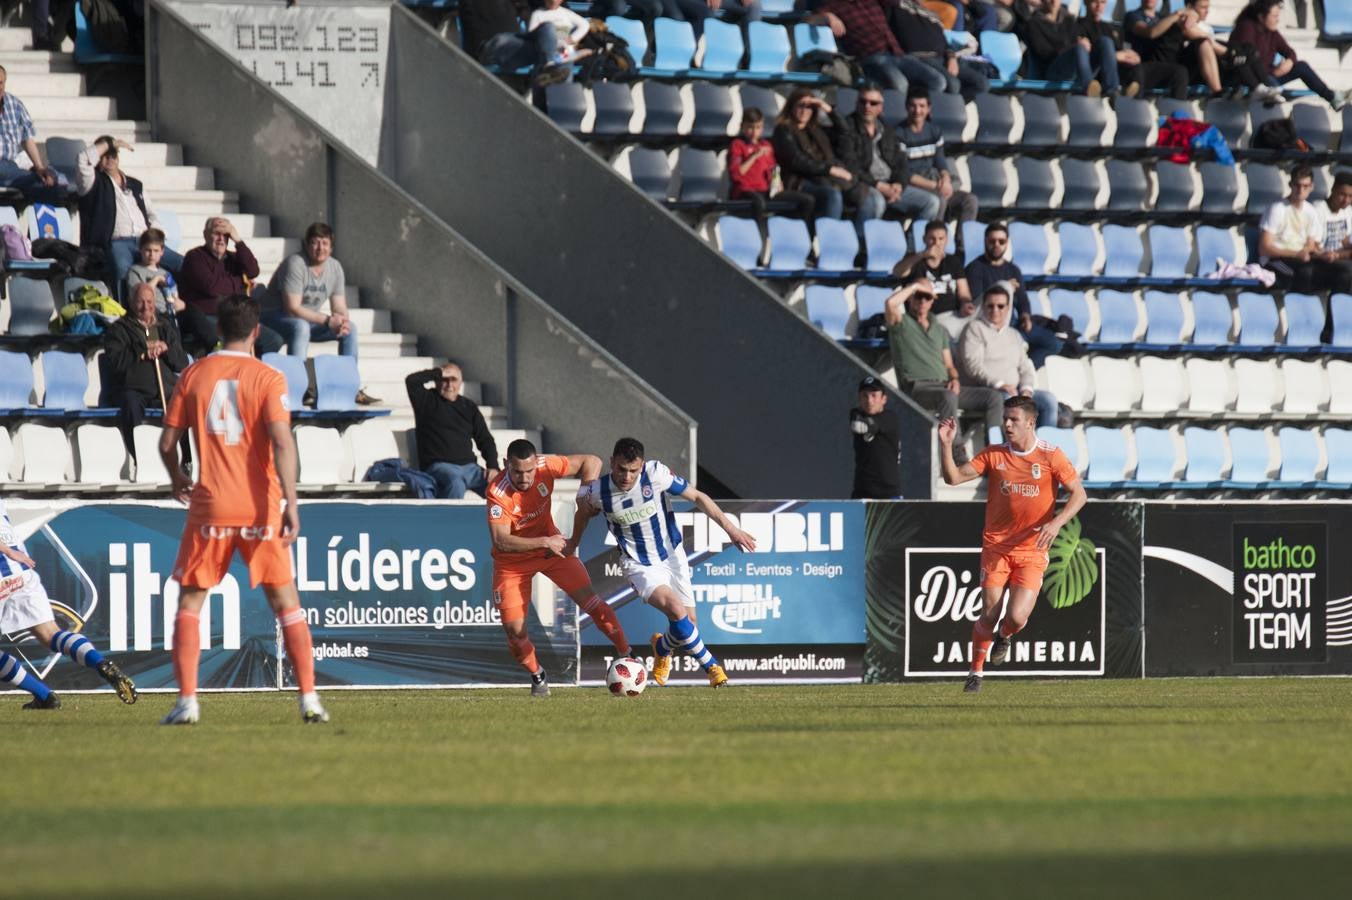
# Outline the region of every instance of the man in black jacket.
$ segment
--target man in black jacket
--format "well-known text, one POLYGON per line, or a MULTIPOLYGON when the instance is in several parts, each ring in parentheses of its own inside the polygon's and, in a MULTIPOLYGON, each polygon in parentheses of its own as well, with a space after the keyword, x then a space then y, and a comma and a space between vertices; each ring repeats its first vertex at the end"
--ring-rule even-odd
POLYGON ((150 283, 140 283, 134 290, 125 316, 112 324, 104 333, 103 374, 106 380, 107 402, 119 408, 118 425, 129 454, 136 459, 133 436, 134 428, 143 422, 146 408, 164 409, 180 374, 189 364, 176 329, 156 320, 156 290, 150 283))
POLYGON ((441 499, 461 499, 470 489, 484 497, 488 486, 500 473, 497 450, 494 439, 478 406, 462 394, 463 374, 457 363, 448 362, 439 368, 415 372, 406 378, 406 388, 414 413, 419 468, 431 475, 437 484, 436 498, 441 499), (471 441, 478 447, 487 467, 487 472, 477 464, 471 441))
POLYGON ((896 413, 886 409, 886 397, 881 380, 869 375, 860 382, 858 394, 858 406, 850 410, 850 427, 852 432, 855 464, 851 499, 893 499, 900 495, 899 447, 900 435, 900 420, 896 413))
POLYGON ((880 217, 888 207, 904 218, 941 219, 944 205, 938 194, 912 184, 905 150, 894 130, 881 119, 884 99, 881 88, 874 84, 867 84, 859 91, 856 110, 844 119, 844 126, 833 137, 836 153, 859 182, 870 187, 860 219, 880 217))

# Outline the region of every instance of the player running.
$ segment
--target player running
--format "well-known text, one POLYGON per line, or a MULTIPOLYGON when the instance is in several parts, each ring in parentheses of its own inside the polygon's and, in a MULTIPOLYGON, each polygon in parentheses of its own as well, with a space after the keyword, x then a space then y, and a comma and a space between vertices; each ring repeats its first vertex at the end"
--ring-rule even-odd
POLYGON ((260 584, 281 626, 286 653, 294 666, 299 687, 301 718, 306 724, 329 721, 316 693, 311 636, 293 579, 288 547, 296 540, 300 527, 296 492, 297 453, 290 427, 286 382, 281 373, 254 358, 253 347, 259 332, 259 303, 246 296, 236 294, 220 302, 217 313, 218 328, 224 347, 185 369, 165 414, 159 451, 170 474, 174 495, 190 505, 172 576, 181 584, 171 658, 180 698, 161 724, 182 725, 197 723, 200 717, 197 688, 200 647, 200 612, 209 591, 224 578, 236 549, 249 567, 251 587, 260 584), (200 466, 198 483, 191 484, 180 467, 178 445, 187 428, 195 431, 200 466))
POLYGON ((1078 513, 1088 499, 1075 469, 1062 450, 1036 437, 1036 406, 1031 398, 1013 396, 1004 401, 1003 418, 1004 444, 988 446, 967 463, 957 466, 952 455, 956 422, 948 418, 938 425, 944 483, 956 485, 987 476, 987 501, 980 574, 983 593, 983 611, 972 630, 972 666, 964 687, 965 692, 979 692, 988 649, 992 665, 1007 660, 1012 637, 1025 626, 1039 593, 1050 547, 1062 527, 1078 513), (1058 487, 1065 487, 1071 496, 1059 514, 1053 516, 1058 487), (996 629, 1006 585, 1010 596, 1003 620, 996 629))
POLYGON ((582 562, 565 551, 566 543, 552 517, 553 486, 556 478, 579 476, 584 482, 594 480, 601 472, 601 459, 591 455, 539 455, 530 440, 516 439, 507 447, 506 469, 487 489, 487 519, 494 561, 493 602, 498 609, 510 652, 532 677, 531 696, 547 697, 550 693, 547 677, 527 633, 525 620, 534 576, 543 573, 588 613, 624 658, 634 654, 615 613, 596 594, 582 562))
POLYGON ((682 543, 682 535, 671 509, 670 496, 689 500, 718 525, 741 551, 755 551, 755 539, 732 523, 713 500, 657 460, 644 461, 644 446, 634 438, 622 438, 614 445, 609 474, 581 487, 572 538, 564 553, 573 555, 590 518, 601 512, 623 552, 621 567, 631 586, 643 601, 664 613, 670 622, 667 632, 652 635, 653 662, 652 679, 661 686, 666 683, 672 668, 672 654, 678 650, 695 658, 707 674, 711 687, 717 688, 729 682, 723 667, 703 643, 692 616, 695 604, 688 561, 682 543))
MULTIPOLYGON (((75 661, 95 670, 112 686, 125 704, 135 703, 138 695, 132 680, 111 660, 104 657, 87 638, 75 632, 58 629, 52 606, 35 566, 11 524, 4 501, 0 498, 0 631, 11 636, 25 630, 54 652, 63 653, 75 661)), ((14 656, 0 650, 0 681, 8 682, 33 695, 33 699, 24 705, 23 709, 60 709, 61 700, 14 656)))

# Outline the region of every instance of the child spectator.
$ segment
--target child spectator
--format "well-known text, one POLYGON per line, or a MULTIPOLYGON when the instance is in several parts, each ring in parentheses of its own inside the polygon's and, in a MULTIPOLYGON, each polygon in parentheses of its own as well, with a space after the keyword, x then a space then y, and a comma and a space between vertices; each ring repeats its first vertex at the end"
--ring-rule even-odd
POLYGON ((131 297, 137 284, 148 283, 156 289, 156 313, 161 316, 167 316, 172 321, 175 314, 186 307, 179 297, 176 284, 170 271, 160 266, 165 249, 166 235, 161 229, 151 227, 145 230, 138 240, 139 262, 128 270, 125 281, 125 296, 131 297))
MULTIPOLYGON (((730 185, 729 197, 733 200, 750 200, 754 216, 762 221, 766 214, 766 205, 773 191, 773 178, 777 165, 772 143, 763 137, 764 117, 760 109, 752 107, 744 111, 738 137, 732 140, 728 154, 728 169, 730 185)), ((795 203, 794 216, 811 222, 815 201, 811 195, 799 192, 780 191, 774 198, 795 203)))

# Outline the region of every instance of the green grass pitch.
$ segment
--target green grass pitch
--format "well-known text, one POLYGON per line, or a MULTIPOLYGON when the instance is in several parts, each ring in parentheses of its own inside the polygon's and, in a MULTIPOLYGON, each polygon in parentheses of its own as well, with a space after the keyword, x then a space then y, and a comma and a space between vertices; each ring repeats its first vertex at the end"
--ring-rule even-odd
POLYGON ((959 684, 651 690, 636 700, 614 699, 601 689, 556 689, 551 699, 533 702, 524 691, 330 692, 330 725, 302 727, 292 695, 203 695, 203 723, 189 728, 159 727, 172 698, 148 694, 131 708, 104 696, 69 696, 59 713, 22 712, 20 695, 5 694, 0 709, 5 807, 0 897, 614 897, 753 897, 1304 898, 1313 889, 1345 888, 1352 866, 1352 685, 1341 679, 1298 679, 1013 682, 990 679, 980 695, 966 696, 959 684))

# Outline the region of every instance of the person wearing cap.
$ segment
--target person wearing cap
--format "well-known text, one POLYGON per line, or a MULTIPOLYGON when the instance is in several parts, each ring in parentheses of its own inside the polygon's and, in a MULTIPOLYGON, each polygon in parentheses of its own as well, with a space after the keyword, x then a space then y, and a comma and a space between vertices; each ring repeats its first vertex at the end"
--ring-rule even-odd
MULTIPOLYGON (((957 418, 959 412, 981 415, 987 428, 1001 427, 1004 393, 987 386, 974 384, 962 385, 953 358, 949 332, 931 313, 936 300, 932 281, 922 278, 897 290, 885 301, 884 312, 892 358, 899 387, 921 406, 936 413, 939 420, 957 418)), ((960 443, 956 449, 960 455, 964 447, 960 443)))
POLYGON ((1058 410, 1056 397, 1048 391, 1034 389, 1035 370, 1028 353, 1028 347, 1011 322, 1013 303, 1011 287, 1004 283, 997 283, 984 290, 980 312, 966 328, 958 344, 957 362, 962 386, 989 387, 1000 393, 1002 404, 1005 397, 1018 395, 1032 398, 1037 408, 1039 426, 1056 426, 1058 410))
POLYGON ((858 392, 858 406, 850 410, 850 426, 852 430, 855 465, 851 499, 894 499, 900 496, 900 420, 896 413, 886 409, 886 396, 882 381, 874 376, 867 376, 860 382, 858 392))

